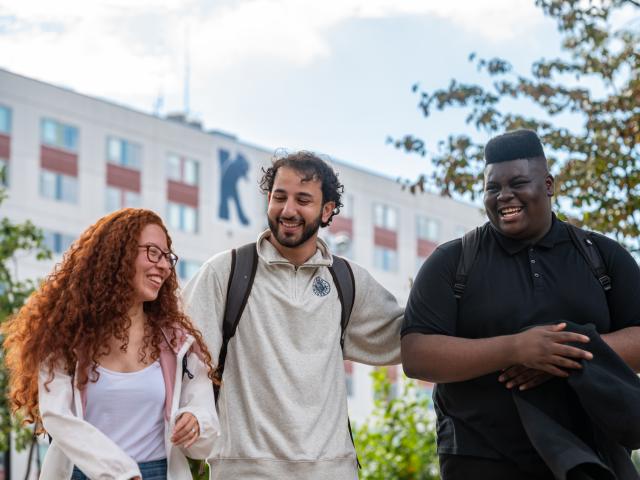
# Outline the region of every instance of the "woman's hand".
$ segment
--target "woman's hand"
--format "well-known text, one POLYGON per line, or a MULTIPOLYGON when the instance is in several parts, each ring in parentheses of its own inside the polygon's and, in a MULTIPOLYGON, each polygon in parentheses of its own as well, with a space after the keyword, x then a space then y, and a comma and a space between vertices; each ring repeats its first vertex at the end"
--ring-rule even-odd
POLYGON ((172 443, 177 446, 188 448, 200 437, 199 425, 197 420, 193 414, 186 412, 179 416, 176 422, 171 438, 172 443))

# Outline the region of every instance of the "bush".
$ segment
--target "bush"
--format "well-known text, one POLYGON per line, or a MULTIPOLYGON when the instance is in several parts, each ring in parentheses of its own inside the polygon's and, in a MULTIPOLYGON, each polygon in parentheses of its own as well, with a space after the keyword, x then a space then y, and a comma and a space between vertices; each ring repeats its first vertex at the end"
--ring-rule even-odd
POLYGON ((391 384, 387 377, 387 370, 383 368, 372 371, 374 386, 374 410, 365 423, 354 430, 356 448, 362 468, 360 478, 364 480, 431 480, 440 479, 436 446, 435 419, 433 413, 429 410, 430 400, 419 388, 416 382, 405 378, 401 393, 395 397, 391 394, 391 384))

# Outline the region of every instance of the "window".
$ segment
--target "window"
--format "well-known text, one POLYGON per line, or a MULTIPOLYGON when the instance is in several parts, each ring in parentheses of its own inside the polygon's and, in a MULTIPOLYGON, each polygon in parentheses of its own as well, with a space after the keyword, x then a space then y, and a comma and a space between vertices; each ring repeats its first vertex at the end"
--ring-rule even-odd
POLYGON ((77 178, 59 173, 43 169, 40 173, 40 195, 46 198, 71 203, 77 203, 77 178))
POLYGON ((354 379, 352 374, 347 374, 345 375, 346 387, 347 395, 349 398, 353 398, 355 394, 354 383, 354 379))
POLYGON ((197 220, 197 210, 190 206, 182 204, 169 202, 168 207, 168 219, 170 227, 189 233, 196 233, 198 229, 197 220))
POLYGON ((353 362, 349 361, 345 361, 344 364, 345 375, 347 395, 351 399, 355 394, 354 367, 353 362))
POLYGON ((4 186, 4 187, 8 186, 9 180, 9 167, 8 162, 4 159, 0 158, 0 186, 4 186))
POLYGON ((107 186, 106 191, 106 210, 109 212, 128 207, 136 208, 141 206, 141 198, 139 193, 132 191, 111 186, 107 186))
POLYGON ((344 218, 353 218, 353 195, 349 194, 343 194, 341 198, 343 205, 340 211, 340 216, 344 218))
POLYGON ((177 266, 177 272, 178 276, 181 280, 186 281, 190 280, 198 271, 202 263, 196 261, 186 260, 180 259, 177 266))
POLYGON ((197 186, 199 179, 199 165, 197 161, 192 159, 173 154, 169 154, 167 158, 167 173, 168 179, 190 185, 197 186))
POLYGON ((375 226, 390 230, 397 230, 397 212, 395 208, 382 204, 374 204, 374 224, 375 226))
POLYGON ((141 146, 124 139, 113 137, 107 137, 107 161, 110 163, 133 169, 140 170, 142 161, 141 163, 142 150, 141 146))
POLYGON ((45 231, 44 234, 44 242, 45 246, 55 254, 62 254, 70 247, 74 240, 73 236, 57 232, 45 231))
POLYGON ((379 269, 385 271, 393 272, 397 271, 398 267, 398 255, 396 250, 391 249, 380 246, 374 246, 374 266, 379 269))
POLYGON ((75 127, 63 124, 57 121, 50 119, 43 119, 41 123, 41 143, 73 151, 77 151, 78 137, 78 129, 75 127))
POLYGON ((437 242, 439 238, 440 230, 440 222, 431 218, 426 217, 422 216, 417 216, 417 238, 428 240, 433 242, 437 242))
POLYGON ((353 242, 350 236, 346 233, 333 233, 326 229, 322 229, 320 236, 326 242, 332 254, 342 256, 354 260, 353 251, 353 242))
POLYGON ((0 105, 0 133, 7 134, 7 135, 11 133, 11 119, 12 121, 11 114, 11 110, 7 107, 0 105))

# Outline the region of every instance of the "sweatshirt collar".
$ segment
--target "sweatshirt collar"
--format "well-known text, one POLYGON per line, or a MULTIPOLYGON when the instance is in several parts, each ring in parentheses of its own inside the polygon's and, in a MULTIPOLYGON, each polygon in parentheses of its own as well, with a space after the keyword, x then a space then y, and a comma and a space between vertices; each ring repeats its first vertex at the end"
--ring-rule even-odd
MULTIPOLYGON (((268 228, 260 234, 257 240, 257 252, 259 257, 268 264, 293 264, 279 253, 273 244, 268 240, 272 233, 268 228)), ((333 262, 333 258, 326 243, 322 239, 318 237, 316 243, 317 247, 316 252, 300 267, 305 267, 310 266, 314 267, 325 266, 331 266, 333 262)))

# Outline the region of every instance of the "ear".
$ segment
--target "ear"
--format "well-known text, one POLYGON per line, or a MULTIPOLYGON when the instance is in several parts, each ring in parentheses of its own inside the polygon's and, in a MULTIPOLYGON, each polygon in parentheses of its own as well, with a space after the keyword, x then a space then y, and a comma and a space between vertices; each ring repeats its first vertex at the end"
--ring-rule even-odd
POLYGON ((335 202, 331 201, 329 201, 324 204, 322 208, 322 223, 326 223, 329 219, 331 215, 335 208, 335 202))
POLYGON ((554 178, 551 174, 547 174, 545 178, 545 185, 546 193, 548 197, 552 197, 554 194, 554 178))

